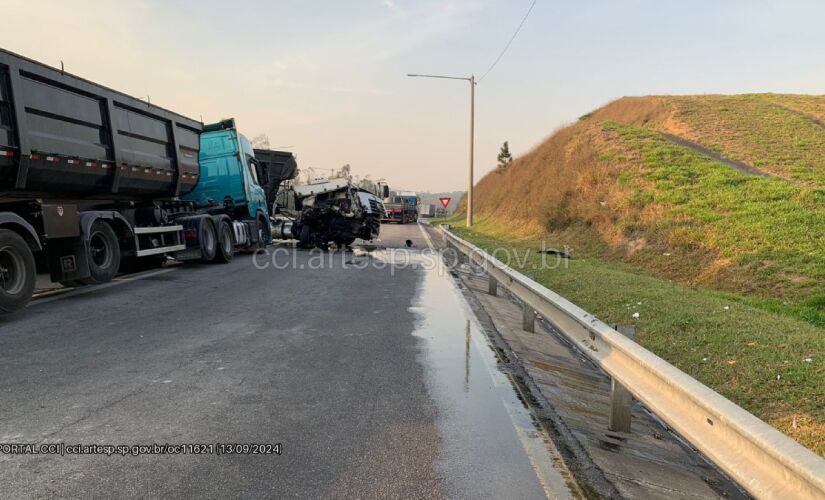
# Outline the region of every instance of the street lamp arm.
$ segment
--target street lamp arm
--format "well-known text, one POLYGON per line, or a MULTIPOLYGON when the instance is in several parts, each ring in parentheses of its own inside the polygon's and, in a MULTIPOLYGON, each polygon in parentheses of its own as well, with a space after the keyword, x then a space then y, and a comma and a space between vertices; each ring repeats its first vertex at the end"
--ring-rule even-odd
POLYGON ((407 74, 408 77, 420 77, 468 81, 470 84, 470 120, 469 143, 469 163, 467 199, 467 203, 466 226, 470 228, 473 224, 473 219, 474 209, 473 205, 474 177, 474 143, 475 99, 475 87, 477 82, 474 75, 467 77, 460 77, 439 75, 419 74, 407 74))
POLYGON ((469 81, 472 79, 469 77, 461 77, 447 76, 439 75, 417 74, 407 74, 408 77, 413 77, 434 78, 445 79, 460 80, 469 81))

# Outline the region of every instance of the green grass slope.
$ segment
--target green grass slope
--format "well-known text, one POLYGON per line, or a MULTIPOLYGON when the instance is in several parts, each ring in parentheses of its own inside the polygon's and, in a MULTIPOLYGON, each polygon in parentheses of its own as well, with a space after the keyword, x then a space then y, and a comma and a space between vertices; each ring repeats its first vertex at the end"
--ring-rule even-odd
POLYGON ((757 95, 624 98, 603 107, 558 132, 502 172, 490 172, 476 187, 477 226, 466 235, 480 244, 535 249, 541 244, 570 247, 575 258, 570 269, 539 272, 537 278, 606 320, 638 324, 641 343, 820 453, 825 454, 825 175, 825 97, 765 94, 757 95), (699 151, 703 148, 758 169, 767 176, 747 175, 699 151), (674 135, 698 146, 693 148, 670 140, 674 135), (637 320, 631 317, 639 301, 645 309, 637 320))
MULTIPOLYGON (((825 302, 825 129, 814 122, 813 106, 824 99, 799 96, 758 95, 734 96, 625 98, 605 107, 562 130, 502 172, 491 172, 476 187, 477 216, 511 236, 549 236, 582 252, 638 265, 654 274, 693 285, 771 298, 815 310, 825 302), (703 154, 668 140, 663 133, 676 135, 765 172, 768 177, 748 176, 703 154), (790 110, 793 104, 805 111, 790 110)), ((812 310, 805 313, 825 327, 825 317, 812 310)))

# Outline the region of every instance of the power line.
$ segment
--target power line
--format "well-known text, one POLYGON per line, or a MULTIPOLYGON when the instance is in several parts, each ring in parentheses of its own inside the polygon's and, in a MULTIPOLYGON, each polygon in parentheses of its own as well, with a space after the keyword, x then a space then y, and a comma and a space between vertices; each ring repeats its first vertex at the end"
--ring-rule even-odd
POLYGON ((533 0, 533 1, 528 10, 510 39, 507 43, 502 51, 485 73, 477 80, 477 83, 481 82, 492 70, 497 64, 505 54, 516 37, 536 4, 537 0, 533 0))

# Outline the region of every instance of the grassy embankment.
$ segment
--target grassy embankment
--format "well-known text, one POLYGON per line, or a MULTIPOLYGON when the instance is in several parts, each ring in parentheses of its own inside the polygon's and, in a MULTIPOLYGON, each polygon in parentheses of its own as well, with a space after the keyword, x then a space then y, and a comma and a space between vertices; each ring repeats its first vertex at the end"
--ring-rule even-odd
POLYGON ((499 233, 498 229, 482 222, 471 232, 458 225, 455 231, 475 244, 490 251, 499 248, 511 248, 518 252, 530 252, 524 266, 511 265, 529 273, 538 281, 609 323, 634 324, 638 330, 637 341, 642 345, 821 455, 825 456, 825 362, 825 331, 797 318, 772 311, 758 300, 730 293, 688 288, 670 281, 646 275, 641 271, 626 264, 610 262, 597 258, 573 258, 568 267, 540 270, 539 242, 526 239, 516 242, 489 236, 499 233))
POLYGON ((623 99, 597 111, 561 131, 501 173, 490 173, 477 187, 478 224, 470 232, 460 226, 460 215, 453 220, 459 232, 486 249, 505 247, 532 251, 524 269, 541 282, 608 322, 636 324, 641 344, 820 454, 825 455, 825 231, 825 153, 825 129, 810 120, 825 111, 825 99, 800 96, 761 95, 623 99), (773 177, 750 177, 664 138, 659 132, 675 134, 770 173, 773 177), (570 246, 574 256, 568 268, 537 270, 541 240, 551 247, 570 246))

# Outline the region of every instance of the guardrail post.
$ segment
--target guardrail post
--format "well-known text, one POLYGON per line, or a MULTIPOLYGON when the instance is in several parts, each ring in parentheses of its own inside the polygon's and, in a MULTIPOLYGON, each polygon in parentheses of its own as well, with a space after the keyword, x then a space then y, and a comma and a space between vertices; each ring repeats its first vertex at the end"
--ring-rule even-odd
POLYGON ((497 296, 497 287, 498 283, 496 279, 490 274, 488 274, 488 293, 493 296, 497 296))
MULTIPOLYGON (((610 431, 627 433, 631 433, 631 421, 633 396, 625 387, 614 379, 611 379, 611 393, 610 412, 608 422, 608 428, 610 431)), ((632 340, 635 338, 635 327, 631 325, 615 325, 615 329, 620 333, 632 340)))
POLYGON ((533 308, 527 304, 523 302, 523 325, 522 327, 525 332, 535 333, 535 324, 536 314, 533 308))

